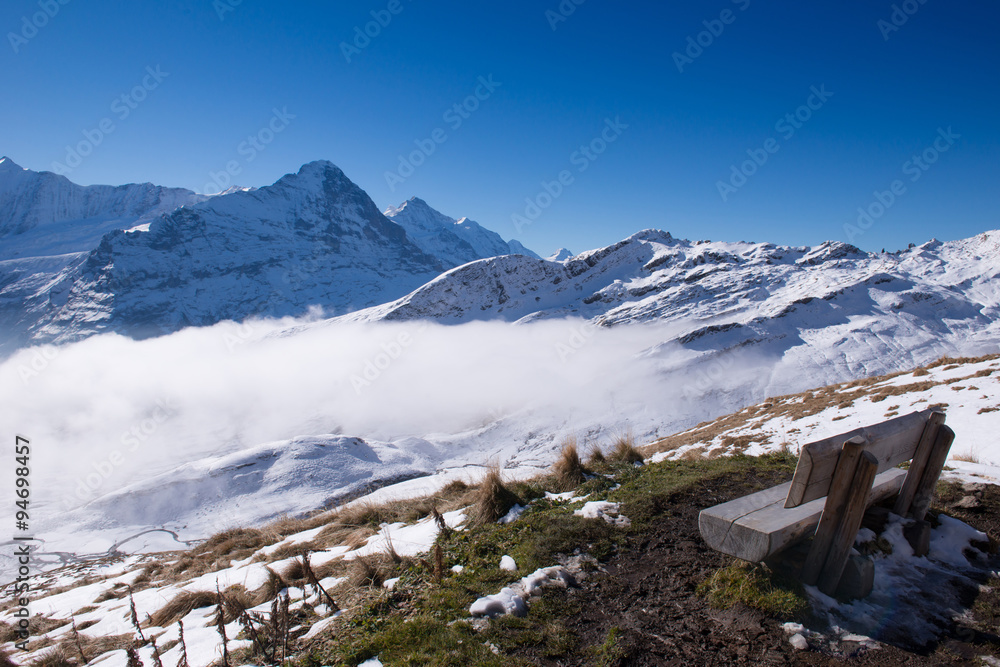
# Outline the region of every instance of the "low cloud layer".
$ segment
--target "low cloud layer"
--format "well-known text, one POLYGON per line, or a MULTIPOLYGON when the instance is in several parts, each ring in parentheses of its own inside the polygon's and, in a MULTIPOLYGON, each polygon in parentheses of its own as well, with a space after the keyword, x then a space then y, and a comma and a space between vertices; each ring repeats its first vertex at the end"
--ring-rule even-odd
POLYGON ((478 323, 450 326, 421 323, 363 325, 330 321, 305 323, 285 320, 219 324, 143 341, 107 334, 67 346, 24 349, 0 365, 0 420, 12 441, 16 433, 32 440, 32 497, 49 513, 72 507, 190 461, 302 435, 339 434, 389 442, 412 436, 430 440, 441 463, 481 464, 490 459, 517 465, 543 464, 561 438, 573 434, 585 445, 607 443, 609 434, 630 427, 639 438, 668 434, 782 391, 803 389, 859 375, 851 360, 807 344, 766 352, 766 346, 738 346, 734 352, 694 351, 671 341, 692 326, 653 324, 603 329, 578 320, 541 321, 532 324, 478 323))
POLYGON ((576 416, 583 423, 596 415, 625 417, 643 406, 662 411, 665 422, 674 419, 668 407, 681 388, 662 382, 664 370, 681 357, 648 352, 654 346, 672 338, 675 332, 656 325, 600 329, 580 321, 565 320, 517 326, 501 323, 478 323, 448 327, 422 323, 366 325, 320 322, 289 329, 289 321, 261 321, 238 325, 230 322, 143 341, 108 334, 67 346, 23 350, 0 365, 0 423, 33 441, 37 496, 52 501, 77 487, 81 478, 102 479, 87 495, 97 495, 207 455, 306 434, 339 433, 389 441, 408 436, 431 437, 468 432, 512 414, 546 414, 568 424, 576 416))

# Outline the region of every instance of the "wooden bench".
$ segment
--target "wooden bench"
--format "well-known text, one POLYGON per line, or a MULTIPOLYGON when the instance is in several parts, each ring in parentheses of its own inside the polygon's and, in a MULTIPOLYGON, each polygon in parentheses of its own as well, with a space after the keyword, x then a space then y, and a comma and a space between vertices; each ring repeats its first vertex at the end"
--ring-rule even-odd
MULTIPOLYGON (((703 510, 699 516, 699 530, 709 547, 752 563, 770 560, 808 537, 813 538, 800 572, 801 580, 832 596, 837 591, 865 512, 871 505, 896 497, 892 512, 923 521, 955 433, 944 424, 944 412, 927 409, 807 444, 802 448, 792 481, 703 510), (909 471, 896 467, 910 460, 909 471)), ((872 590, 870 580, 862 589, 855 597, 862 597, 872 590)))

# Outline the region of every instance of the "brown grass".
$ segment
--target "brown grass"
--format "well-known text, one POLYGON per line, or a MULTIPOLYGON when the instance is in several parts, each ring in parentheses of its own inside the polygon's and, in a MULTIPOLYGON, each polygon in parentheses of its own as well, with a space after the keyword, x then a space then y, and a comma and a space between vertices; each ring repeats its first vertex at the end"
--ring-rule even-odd
POLYGON ((18 667, 10 658, 8 654, 0 648, 0 667, 18 667))
MULTIPOLYGON (((952 384, 975 377, 985 377, 987 368, 968 376, 939 381, 919 381, 896 386, 877 386, 891 379, 908 374, 918 377, 930 375, 928 369, 951 365, 977 363, 1000 359, 1000 353, 973 358, 943 358, 924 367, 911 372, 900 372, 833 385, 796 394, 781 396, 709 422, 703 422, 688 430, 656 441, 641 449, 648 456, 657 452, 669 452, 694 445, 709 448, 713 441, 733 431, 746 428, 751 422, 783 417, 793 421, 809 417, 834 407, 851 408, 856 400, 867 399, 873 402, 881 402, 892 396, 924 391, 943 384, 952 384)), ((732 453, 736 453, 739 449, 734 447, 732 453)), ((797 432, 794 428, 789 433, 797 432)))
MULTIPOLYGON (((92 637, 80 633, 81 647, 90 660, 109 651, 123 649, 132 644, 135 636, 128 634, 92 637)), ((76 653, 76 647, 69 642, 64 642, 61 646, 65 652, 69 652, 76 653)))
POLYGON ((981 460, 977 452, 971 448, 952 455, 950 458, 954 460, 977 464, 981 463, 981 460))
POLYGON ((349 575, 348 584, 356 588, 376 588, 381 586, 384 582, 386 578, 386 574, 384 566, 380 559, 375 556, 362 556, 353 560, 349 569, 348 577, 349 575))
POLYGON ((587 465, 592 468, 599 468, 607 465, 607 460, 602 450, 598 445, 594 444, 589 451, 587 461, 587 465))
POLYGON ((493 463, 488 468, 484 479, 476 491, 473 505, 470 511, 470 523, 474 525, 483 525, 495 522, 502 517, 516 504, 520 502, 519 497, 503 483, 499 466, 493 463))
POLYGON ((151 625, 159 627, 166 627, 183 618, 194 609, 212 606, 216 604, 216 594, 205 591, 190 592, 186 591, 180 593, 164 606, 152 615, 151 625))
POLYGON ((77 663, 61 646, 56 646, 32 660, 29 664, 33 667, 75 667, 77 663))
POLYGON ((575 438, 569 438, 564 444, 559 457, 553 466, 552 471, 556 488, 562 492, 574 490, 585 481, 586 472, 578 452, 575 438))
POLYGON ((622 463, 634 463, 643 461, 643 457, 635 445, 635 439, 631 429, 616 436, 612 450, 607 456, 607 460, 611 462, 622 463))

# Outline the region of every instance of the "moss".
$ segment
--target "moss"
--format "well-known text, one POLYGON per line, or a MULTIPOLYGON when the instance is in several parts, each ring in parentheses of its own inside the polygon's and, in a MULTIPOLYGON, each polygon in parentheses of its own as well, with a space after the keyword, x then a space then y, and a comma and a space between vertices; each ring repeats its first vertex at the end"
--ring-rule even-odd
POLYGON ((609 629, 604 642, 593 650, 594 660, 592 664, 598 667, 612 667, 621 663, 626 656, 625 652, 620 645, 620 629, 616 626, 609 629))
POLYGON ((802 617, 810 607, 801 584, 779 576, 762 565, 738 561, 716 572, 698 587, 698 593, 706 597, 712 605, 721 608, 728 608, 739 603, 751 608, 758 609, 771 616, 784 620, 790 620, 802 617))

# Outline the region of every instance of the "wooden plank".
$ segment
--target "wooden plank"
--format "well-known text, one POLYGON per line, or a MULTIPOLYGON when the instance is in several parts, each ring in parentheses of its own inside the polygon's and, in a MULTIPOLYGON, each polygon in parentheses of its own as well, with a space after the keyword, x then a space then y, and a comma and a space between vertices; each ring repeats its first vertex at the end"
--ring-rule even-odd
MULTIPOLYGON (((752 562, 760 562, 810 534, 818 523, 826 500, 821 498, 788 510, 782 506, 791 483, 787 483, 703 510, 699 516, 699 529, 707 545, 716 550, 752 562)), ((877 476, 867 504, 873 504, 897 494, 904 481, 906 471, 894 468, 877 476)))
POLYGON ((803 568, 801 579, 805 584, 814 585, 818 579, 841 519, 847 507, 850 496, 851 486, 857 466, 864 448, 868 443, 864 437, 856 436, 844 443, 832 481, 822 515, 807 558, 803 568))
POLYGON ((830 596, 835 594, 852 548, 865 511, 879 464, 878 460, 871 452, 863 451, 856 468, 854 477, 850 485, 850 497, 846 508, 841 518, 824 565, 818 580, 818 586, 821 591, 830 596))
POLYGON ((789 508, 826 496, 834 473, 841 448, 844 442, 855 436, 865 436, 869 442, 867 449, 877 458, 879 465, 877 472, 881 473, 913 457, 925 424, 932 411, 917 412, 820 440, 803 446, 785 505, 789 508))
POLYGON ((909 512, 920 480, 926 468, 930 455, 935 443, 938 430, 945 420, 945 412, 938 410, 934 410, 927 421, 915 453, 908 470, 908 474, 892 511, 899 516, 906 516, 909 512))
POLYGON ((939 429, 924 472, 918 484, 910 510, 910 516, 920 521, 924 520, 933 498, 934 491, 955 436, 954 430, 943 424, 939 429))

